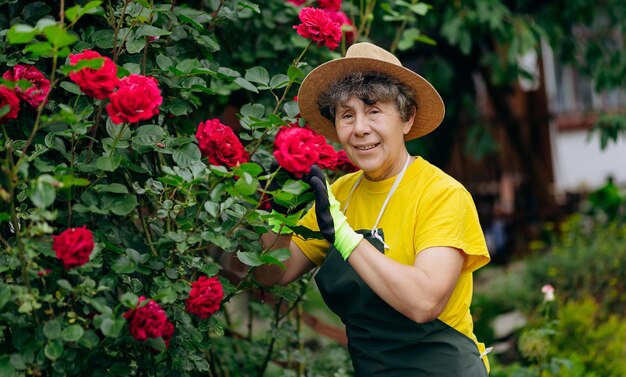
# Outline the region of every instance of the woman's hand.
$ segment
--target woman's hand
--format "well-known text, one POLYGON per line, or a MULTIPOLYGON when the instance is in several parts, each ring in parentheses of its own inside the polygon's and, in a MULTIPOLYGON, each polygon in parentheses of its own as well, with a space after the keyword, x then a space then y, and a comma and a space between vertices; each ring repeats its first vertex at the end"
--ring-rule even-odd
POLYGON ((318 225, 322 234, 327 241, 335 246, 342 256, 345 261, 350 255, 363 238, 363 235, 356 233, 349 225, 346 217, 340 209, 340 204, 328 188, 326 177, 318 166, 313 165, 310 173, 304 176, 304 180, 311 186, 315 195, 315 209, 318 225))

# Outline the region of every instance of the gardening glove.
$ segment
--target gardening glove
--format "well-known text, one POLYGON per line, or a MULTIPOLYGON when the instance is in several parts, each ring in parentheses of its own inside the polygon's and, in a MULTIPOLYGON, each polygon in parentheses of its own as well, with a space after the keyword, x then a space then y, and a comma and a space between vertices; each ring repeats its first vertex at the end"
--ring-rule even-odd
POLYGON ((313 165, 309 174, 305 175, 304 179, 311 187, 315 195, 315 210, 319 227, 321 232, 325 239, 333 245, 340 253, 345 261, 347 260, 353 251, 363 238, 363 235, 359 234, 352 229, 348 223, 346 217, 340 209, 340 204, 328 188, 328 184, 322 171, 318 166, 313 165))
POLYGON ((272 230, 277 233, 286 234, 292 233, 289 226, 295 226, 306 206, 315 198, 311 188, 300 182, 300 180, 284 169, 280 169, 280 165, 275 160, 271 162, 270 173, 274 175, 266 190, 272 193, 268 195, 271 214, 268 223, 273 226, 272 230))

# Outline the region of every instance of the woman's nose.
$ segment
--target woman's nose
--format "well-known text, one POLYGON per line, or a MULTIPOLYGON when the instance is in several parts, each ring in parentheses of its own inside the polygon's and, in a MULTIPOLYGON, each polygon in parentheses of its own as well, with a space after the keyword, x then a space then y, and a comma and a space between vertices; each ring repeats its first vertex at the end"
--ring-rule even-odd
POLYGON ((371 131, 370 124, 369 126, 368 119, 364 116, 356 116, 353 132, 357 135, 366 135, 370 133, 371 131))

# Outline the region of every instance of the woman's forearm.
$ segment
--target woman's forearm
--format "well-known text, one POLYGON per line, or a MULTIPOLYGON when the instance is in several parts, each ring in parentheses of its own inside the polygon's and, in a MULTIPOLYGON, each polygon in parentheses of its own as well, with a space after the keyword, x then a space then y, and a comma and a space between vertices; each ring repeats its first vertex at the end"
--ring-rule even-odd
POLYGON ((349 258, 348 262, 365 282, 378 296, 395 309, 409 318, 419 323, 427 322, 437 318, 444 308, 452 294, 464 262, 464 256, 459 250, 448 247, 436 247, 423 250, 417 257, 414 265, 405 265, 395 261, 381 253, 368 242, 364 240, 358 245, 349 258))

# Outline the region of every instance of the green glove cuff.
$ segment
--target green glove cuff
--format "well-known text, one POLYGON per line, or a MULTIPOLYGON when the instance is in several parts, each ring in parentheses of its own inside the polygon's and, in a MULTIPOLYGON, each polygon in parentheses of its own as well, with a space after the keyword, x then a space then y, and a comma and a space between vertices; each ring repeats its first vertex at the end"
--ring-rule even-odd
MULTIPOLYGON (((330 208, 330 212, 333 219, 335 234, 334 246, 341 254, 344 260, 347 260, 351 254, 363 238, 363 235, 355 232, 348 223, 346 217, 340 208, 340 204, 336 199, 329 188, 328 192, 330 208)), ((328 182, 326 187, 329 187, 328 182)))

